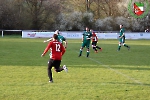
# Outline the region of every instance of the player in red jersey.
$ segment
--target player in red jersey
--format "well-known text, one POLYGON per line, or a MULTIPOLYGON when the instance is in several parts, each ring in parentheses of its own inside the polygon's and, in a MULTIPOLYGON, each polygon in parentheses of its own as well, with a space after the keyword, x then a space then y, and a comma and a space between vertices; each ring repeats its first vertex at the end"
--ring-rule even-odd
POLYGON ((98 53, 97 49, 100 49, 98 50, 102 51, 102 48, 98 46, 97 47, 98 38, 94 31, 92 29, 90 30, 92 33, 92 47, 96 53, 98 53))
POLYGON ((48 51, 49 49, 51 52, 50 58, 48 62, 48 76, 50 80, 48 81, 52 83, 53 81, 52 75, 52 71, 51 70, 54 65, 54 67, 56 72, 62 72, 60 71, 65 70, 67 73, 68 70, 65 64, 63 67, 60 67, 62 57, 65 52, 65 48, 64 47, 58 40, 58 35, 56 34, 53 35, 53 40, 50 42, 49 43, 45 49, 42 55, 40 56, 43 57, 48 51))

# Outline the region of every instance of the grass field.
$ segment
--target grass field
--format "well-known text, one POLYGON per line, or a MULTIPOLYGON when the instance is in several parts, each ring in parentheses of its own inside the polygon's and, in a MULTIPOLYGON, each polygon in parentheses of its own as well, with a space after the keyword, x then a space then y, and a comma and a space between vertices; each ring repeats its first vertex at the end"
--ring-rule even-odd
POLYGON ((59 73, 53 72, 54 83, 49 83, 47 75, 47 62, 49 58, 48 54, 42 58, 40 57, 45 48, 47 44, 43 43, 43 39, 25 39, 13 37, 14 38, 3 37, 5 38, 0 38, 0 100, 150 100, 150 64, 150 40, 127 40, 126 43, 131 46, 131 50, 129 52, 126 47, 122 47, 120 52, 117 52, 118 42, 117 40, 100 40, 98 44, 100 46, 103 48, 103 52, 95 53, 91 48, 90 57, 88 58, 85 57, 86 53, 86 48, 83 52, 83 56, 78 57, 79 51, 81 44, 81 40, 68 40, 68 47, 62 61, 62 65, 66 64, 69 70, 68 74, 64 72, 59 73))

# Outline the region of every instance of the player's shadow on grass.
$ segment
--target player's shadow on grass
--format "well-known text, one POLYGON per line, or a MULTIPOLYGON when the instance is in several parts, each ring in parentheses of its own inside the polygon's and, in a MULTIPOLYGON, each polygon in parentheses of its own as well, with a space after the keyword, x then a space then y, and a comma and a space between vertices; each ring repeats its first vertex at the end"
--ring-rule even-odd
MULTIPOLYGON (((145 70, 150 70, 150 68, 148 67, 142 67, 144 68, 140 67, 136 67, 134 66, 124 67, 116 65, 119 67, 114 67, 107 65, 95 65, 93 66, 88 66, 88 68, 100 68, 104 69, 104 68, 108 69, 109 68, 115 69, 118 70, 116 69, 129 70, 134 70, 138 72, 138 71, 145 70)), ((86 68, 87 68, 87 66, 81 66, 79 67, 86 68)), ((74 66, 77 67, 79 66, 74 66)), ((114 66, 115 66, 115 65, 114 64, 114 66)))
POLYGON ((150 84, 142 83, 129 83, 117 82, 108 82, 109 84, 113 84, 117 85, 115 84, 124 85, 128 85, 141 86, 150 86, 150 84))
POLYGON ((132 70, 137 70, 135 71, 144 70, 150 70, 150 68, 147 68, 143 67, 145 68, 139 67, 111 67, 111 68, 115 69, 119 69, 132 70))

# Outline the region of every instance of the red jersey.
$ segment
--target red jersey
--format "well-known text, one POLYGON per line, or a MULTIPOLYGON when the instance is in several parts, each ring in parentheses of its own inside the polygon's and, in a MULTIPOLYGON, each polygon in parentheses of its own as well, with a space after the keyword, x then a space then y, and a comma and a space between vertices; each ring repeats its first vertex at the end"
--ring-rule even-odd
POLYGON ((96 35, 94 31, 92 34, 92 41, 98 41, 97 35, 96 35))
POLYGON ((44 56, 48 51, 49 49, 51 52, 50 58, 54 60, 61 60, 62 58, 62 56, 65 52, 64 46, 59 42, 56 40, 50 42, 49 43, 43 53, 44 56))

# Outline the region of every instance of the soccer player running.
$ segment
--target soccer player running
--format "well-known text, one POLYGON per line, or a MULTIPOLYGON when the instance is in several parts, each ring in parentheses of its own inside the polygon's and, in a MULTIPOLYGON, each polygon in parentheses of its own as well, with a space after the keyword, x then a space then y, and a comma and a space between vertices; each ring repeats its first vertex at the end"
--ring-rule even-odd
POLYGON ((92 47, 96 54, 97 53, 98 53, 97 49, 100 49, 98 50, 102 51, 102 48, 98 46, 97 47, 98 38, 95 32, 91 29, 90 30, 92 33, 92 47))
POLYGON ((120 25, 120 29, 119 42, 118 51, 120 51, 121 47, 121 45, 124 45, 124 47, 127 47, 129 51, 130 47, 129 46, 125 44, 125 28, 124 30, 123 25, 120 25))
POLYGON ((79 58, 82 54, 83 48, 86 47, 87 49, 87 53, 86 57, 89 57, 90 50, 89 49, 90 44, 91 40, 92 34, 87 26, 86 29, 83 33, 82 36, 82 45, 80 49, 79 58))
POLYGON ((60 71, 65 70, 67 73, 68 70, 66 66, 67 65, 63 65, 63 67, 60 67, 62 57, 65 52, 65 48, 64 47, 58 40, 58 35, 56 34, 53 35, 53 40, 51 40, 45 49, 41 56, 42 57, 49 51, 47 50, 51 50, 51 53, 50 58, 48 62, 48 72, 49 82, 52 83, 53 81, 52 74, 52 70, 51 72, 52 67, 54 67, 56 72, 62 72, 60 71))
MULTIPOLYGON (((65 37, 61 35, 60 36, 59 30, 56 30, 54 34, 57 34, 58 36, 58 41, 62 43, 63 44, 64 43, 65 50, 67 47, 67 41, 65 37)), ((51 38, 47 40, 44 40, 44 43, 48 42, 52 40, 52 38, 51 38)))

